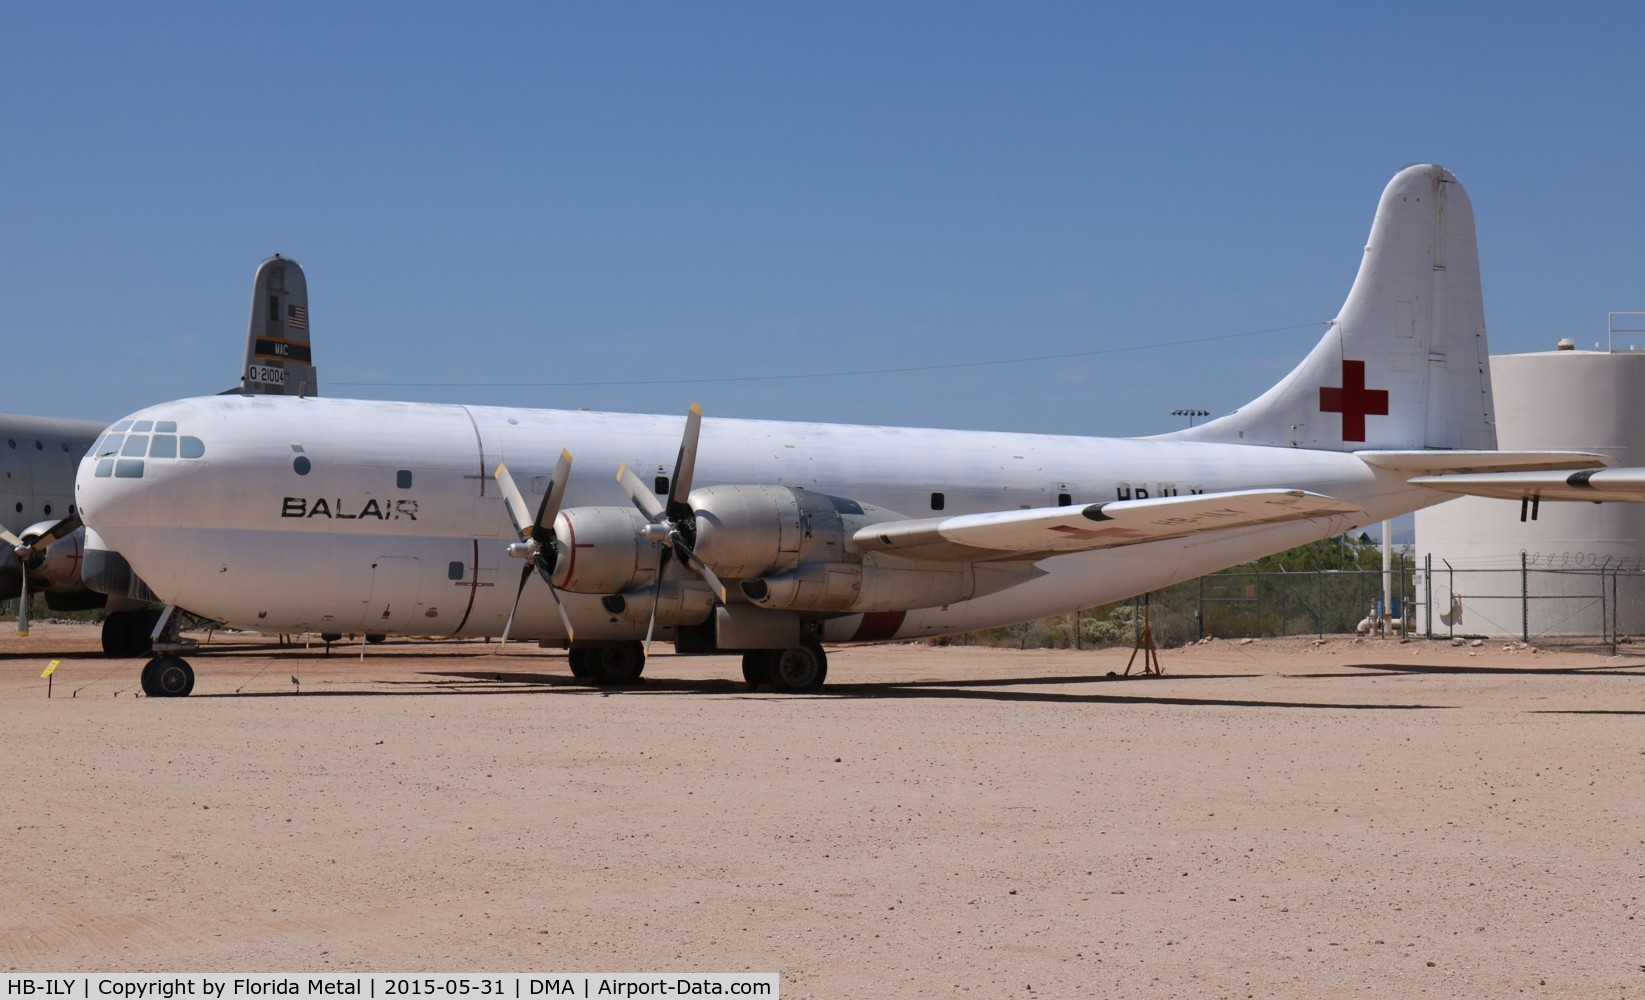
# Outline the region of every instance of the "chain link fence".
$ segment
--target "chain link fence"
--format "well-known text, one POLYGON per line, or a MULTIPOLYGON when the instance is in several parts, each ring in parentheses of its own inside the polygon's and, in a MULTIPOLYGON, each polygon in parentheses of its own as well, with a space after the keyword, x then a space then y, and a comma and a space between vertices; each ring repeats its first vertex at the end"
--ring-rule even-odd
MULTIPOLYGON (((1610 566, 1546 566, 1522 556, 1519 565, 1457 568, 1428 556, 1420 562, 1396 553, 1390 571, 1392 604, 1388 618, 1397 633, 1428 638, 1505 638, 1531 643, 1619 647, 1645 635, 1645 569, 1610 566)), ((1149 596, 1149 620, 1156 643, 1164 647, 1180 646, 1208 637, 1224 639, 1343 634, 1375 628, 1382 611, 1383 573, 1378 569, 1276 571, 1236 568, 1159 590, 1149 596)), ((1134 643, 1142 626, 1142 600, 1017 626, 981 640, 1021 646, 1093 647, 1134 643)))
POLYGON ((1540 564, 1523 552, 1517 566, 1455 568, 1445 560, 1427 559, 1418 578, 1426 606, 1424 633, 1438 637, 1465 635, 1505 636, 1547 644, 1609 644, 1614 652, 1631 637, 1645 635, 1645 570, 1609 565, 1609 559, 1589 566, 1552 566, 1540 564))

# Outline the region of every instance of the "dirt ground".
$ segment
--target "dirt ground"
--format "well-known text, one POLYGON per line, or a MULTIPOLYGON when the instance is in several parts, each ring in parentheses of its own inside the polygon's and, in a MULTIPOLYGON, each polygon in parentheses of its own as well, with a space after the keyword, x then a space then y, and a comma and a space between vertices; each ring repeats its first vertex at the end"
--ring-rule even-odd
POLYGON ((197 693, 179 701, 138 697, 138 662, 101 659, 91 626, 39 624, 29 639, 0 639, 0 727, 8 758, 0 788, 0 966, 12 971, 780 971, 784 996, 1638 996, 1645 992, 1645 927, 1635 922, 1645 891, 1645 657, 1368 639, 1214 642, 1163 653, 1163 678, 1121 678, 1128 652, 1023 651, 905 646, 833 650, 828 689, 810 697, 747 692, 736 659, 654 656, 643 687, 599 690, 571 681, 562 652, 469 643, 297 649, 214 642, 196 657, 197 693), (48 699, 42 668, 60 656, 48 699))

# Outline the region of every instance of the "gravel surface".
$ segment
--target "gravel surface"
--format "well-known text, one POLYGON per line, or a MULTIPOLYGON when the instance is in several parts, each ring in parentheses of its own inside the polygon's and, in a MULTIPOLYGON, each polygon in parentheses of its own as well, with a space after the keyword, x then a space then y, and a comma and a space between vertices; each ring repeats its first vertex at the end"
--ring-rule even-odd
POLYGON ((1635 922, 1645 890, 1645 650, 1625 655, 1347 638, 1208 643, 1162 653, 1164 677, 1122 677, 1129 651, 1028 651, 900 646, 834 649, 823 695, 748 693, 735 658, 652 657, 643 686, 599 690, 571 681, 562 652, 468 642, 283 649, 215 639, 193 662, 200 680, 188 700, 139 697, 138 662, 101 659, 93 627, 40 623, 29 639, 0 638, 0 727, 9 760, 0 783, 0 965, 11 971, 779 971, 784 996, 1637 996, 1645 992, 1645 927, 1635 922), (42 668, 60 655, 49 701, 42 668))

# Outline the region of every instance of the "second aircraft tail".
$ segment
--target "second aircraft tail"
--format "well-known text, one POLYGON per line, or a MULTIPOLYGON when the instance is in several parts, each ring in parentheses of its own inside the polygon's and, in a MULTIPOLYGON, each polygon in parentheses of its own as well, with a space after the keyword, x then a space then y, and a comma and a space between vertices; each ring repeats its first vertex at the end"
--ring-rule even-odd
POLYGON ((317 372, 312 359, 309 326, 308 300, 305 274, 297 261, 275 254, 261 263, 255 275, 245 360, 241 375, 241 385, 228 393, 318 396, 317 372))

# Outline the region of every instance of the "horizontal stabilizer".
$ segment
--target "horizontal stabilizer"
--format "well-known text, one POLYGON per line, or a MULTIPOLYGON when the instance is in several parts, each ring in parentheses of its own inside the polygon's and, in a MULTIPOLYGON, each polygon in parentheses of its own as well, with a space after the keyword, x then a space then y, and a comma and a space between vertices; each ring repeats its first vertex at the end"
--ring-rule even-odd
POLYGON ((1264 524, 1334 516, 1366 516, 1365 512, 1353 504, 1303 490, 1243 490, 1239 491, 1101 503, 1078 507, 1043 508, 887 522, 861 528, 852 539, 859 550, 895 553, 913 558, 958 560, 1036 559, 1058 554, 1115 547, 1264 524))
POLYGON ((1408 474, 1433 476, 1452 473, 1487 473, 1587 469, 1611 465, 1613 460, 1602 454, 1582 452, 1470 450, 1417 450, 1413 451, 1360 451, 1353 453, 1367 464, 1376 468, 1408 474))
POLYGON ((1645 502, 1645 469, 1636 467, 1566 472, 1515 472, 1418 477, 1410 480, 1411 484, 1462 495, 1515 500, 1577 501, 1600 502, 1645 502))

